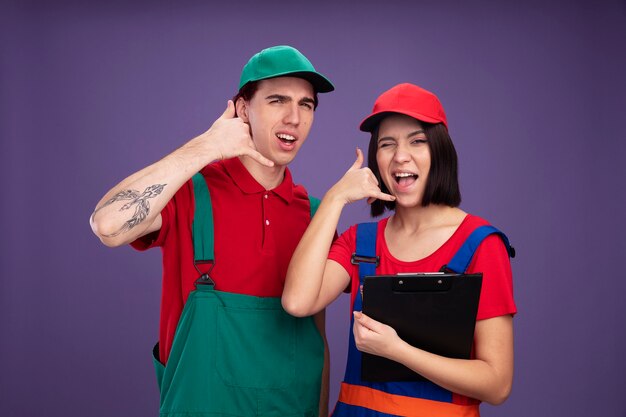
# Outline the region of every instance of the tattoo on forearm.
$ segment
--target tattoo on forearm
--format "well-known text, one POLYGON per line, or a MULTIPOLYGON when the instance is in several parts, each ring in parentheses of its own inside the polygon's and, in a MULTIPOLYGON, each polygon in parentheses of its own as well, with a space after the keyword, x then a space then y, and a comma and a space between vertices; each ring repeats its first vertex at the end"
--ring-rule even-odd
POLYGON ((114 237, 128 231, 142 222, 146 219, 150 211, 150 205, 148 200, 159 195, 167 184, 157 184, 147 187, 142 194, 136 190, 125 190, 120 192, 108 200, 96 209, 94 213, 111 204, 118 201, 131 200, 122 206, 119 211, 129 210, 135 204, 135 211, 132 217, 124 223, 124 225, 117 231, 108 235, 103 235, 106 237, 114 237))

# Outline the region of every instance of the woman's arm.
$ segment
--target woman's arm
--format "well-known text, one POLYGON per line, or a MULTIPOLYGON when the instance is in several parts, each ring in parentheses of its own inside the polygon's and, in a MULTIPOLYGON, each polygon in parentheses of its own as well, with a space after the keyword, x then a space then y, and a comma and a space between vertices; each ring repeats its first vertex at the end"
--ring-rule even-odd
POLYGON ((359 312, 355 312, 354 333, 356 346, 360 351, 377 355, 399 362, 440 386, 450 391, 495 405, 503 403, 508 397, 511 390, 513 374, 513 331, 512 316, 508 315, 477 321, 475 331, 475 359, 467 360, 449 358, 433 354, 412 346, 400 339, 394 329, 359 312))
POLYGON ((357 159, 346 173, 324 196, 316 213, 300 241, 292 257, 287 273, 282 299, 283 308, 292 315, 301 317, 314 314, 326 307, 345 289, 349 282, 349 275, 339 264, 327 258, 341 212, 346 204, 366 198, 391 201, 395 197, 381 192, 378 186, 378 182, 369 168, 361 168, 363 157, 361 150, 357 148, 357 159))

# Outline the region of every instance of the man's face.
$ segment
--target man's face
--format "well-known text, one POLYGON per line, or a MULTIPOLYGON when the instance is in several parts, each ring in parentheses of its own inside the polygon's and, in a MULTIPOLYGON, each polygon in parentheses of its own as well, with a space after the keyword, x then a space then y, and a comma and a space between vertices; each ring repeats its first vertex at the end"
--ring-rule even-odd
POLYGON ((279 77, 260 81, 258 88, 251 100, 247 102, 240 98, 237 103, 237 113, 242 120, 250 125, 251 135, 257 149, 262 155, 271 160, 278 166, 288 165, 294 158, 307 137, 314 119, 314 91, 312 85, 304 79, 292 77, 279 77))

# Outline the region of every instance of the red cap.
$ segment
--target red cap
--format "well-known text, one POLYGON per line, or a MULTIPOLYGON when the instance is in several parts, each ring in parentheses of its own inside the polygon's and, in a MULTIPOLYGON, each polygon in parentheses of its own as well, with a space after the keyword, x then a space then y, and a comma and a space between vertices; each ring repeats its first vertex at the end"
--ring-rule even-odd
POLYGON ((371 132, 384 116, 390 113, 397 113, 406 115, 427 123, 442 123, 447 127, 447 119, 443 108, 438 98, 432 93, 418 86, 408 83, 404 83, 395 86, 380 95, 374 104, 372 113, 361 122, 360 127, 360 131, 371 132))

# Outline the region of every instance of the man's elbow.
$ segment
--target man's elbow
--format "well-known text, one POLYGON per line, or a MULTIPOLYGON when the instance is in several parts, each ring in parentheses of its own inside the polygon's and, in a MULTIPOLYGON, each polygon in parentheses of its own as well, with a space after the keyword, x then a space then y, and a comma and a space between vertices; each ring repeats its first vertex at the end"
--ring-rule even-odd
POLYGON ((93 213, 89 220, 90 225, 93 232, 100 240, 105 246, 112 247, 117 247, 122 246, 125 242, 122 240, 113 236, 116 232, 111 224, 107 222, 102 219, 95 219, 93 213))

